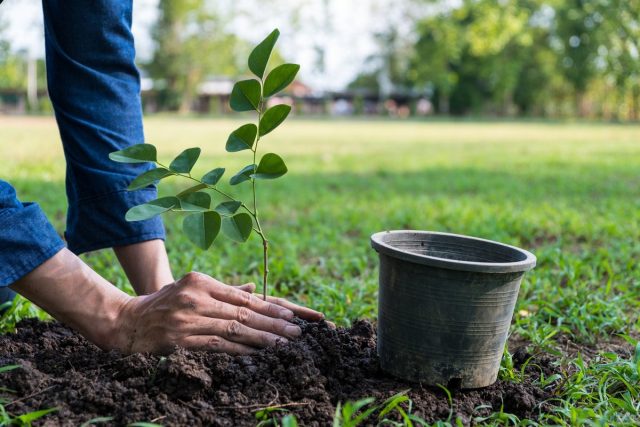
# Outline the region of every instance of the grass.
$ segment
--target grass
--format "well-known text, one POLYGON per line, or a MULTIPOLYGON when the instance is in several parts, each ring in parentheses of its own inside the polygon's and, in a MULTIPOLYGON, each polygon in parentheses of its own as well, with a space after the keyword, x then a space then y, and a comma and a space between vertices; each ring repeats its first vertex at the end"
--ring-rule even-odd
MULTIPOLYGON (((640 291, 640 126, 578 123, 512 122, 429 122, 293 120, 264 140, 264 151, 275 150, 286 160, 291 172, 281 180, 259 184, 261 215, 272 246, 272 292, 323 310, 328 317, 345 326, 358 317, 375 318, 377 295, 377 260, 367 238, 377 230, 409 228, 446 231, 498 240, 534 251, 539 265, 524 278, 512 331, 540 348, 559 354, 568 368, 556 413, 544 415, 549 423, 570 425, 593 419, 593 424, 640 423, 637 363, 606 353, 587 362, 557 344, 558 337, 591 347, 617 336, 637 337, 640 291)), ((13 183, 23 201, 38 200, 58 230, 63 231, 66 205, 64 193, 64 162, 54 121, 48 118, 4 118, 0 118, 0 158, 4 159, 0 177, 13 183)), ((227 155, 224 151, 225 136, 242 122, 223 119, 182 119, 160 116, 146 119, 147 140, 159 147, 161 159, 169 160, 186 147, 202 146, 204 155, 195 172, 200 174, 220 165, 233 172, 251 161, 244 154, 227 155)), ((178 217, 167 219, 168 248, 176 277, 192 270, 203 271, 231 284, 260 280, 261 241, 257 238, 242 246, 222 239, 205 255, 180 236, 178 217)), ((123 289, 131 290, 111 251, 101 251, 84 257, 99 273, 123 289)), ((498 412, 482 422, 490 424, 524 423, 498 412)), ((36 311, 23 302, 15 307, 19 315, 32 315, 36 311)), ((508 372, 508 356, 500 374, 517 380, 519 372, 508 372)), ((187 183, 167 181, 172 190, 187 183)), ((12 316, 5 316, 4 324, 11 326, 12 316)))

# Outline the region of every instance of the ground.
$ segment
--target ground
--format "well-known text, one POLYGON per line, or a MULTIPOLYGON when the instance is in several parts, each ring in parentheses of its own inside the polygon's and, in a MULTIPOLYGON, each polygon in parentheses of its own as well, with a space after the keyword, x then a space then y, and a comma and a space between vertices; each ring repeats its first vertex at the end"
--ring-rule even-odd
MULTIPOLYGON (((272 247, 272 292, 320 309, 342 326, 361 318, 376 319, 377 260, 368 242, 369 235, 379 230, 409 228, 455 232, 497 240, 533 251, 539 259, 537 268, 525 276, 511 331, 511 342, 527 345, 530 354, 553 354, 557 378, 538 378, 539 385, 553 395, 553 405, 541 407, 536 417, 540 423, 581 425, 590 420, 619 424, 640 422, 639 373, 634 357, 640 285, 640 126, 578 123, 524 122, 493 122, 293 120, 263 139, 263 149, 283 155, 291 172, 282 179, 259 185, 259 207, 272 247)), ((3 160, 0 178, 14 183, 21 199, 38 201, 61 232, 64 226, 64 162, 54 121, 49 118, 26 118, 0 117, 0 156, 3 160)), ((186 147, 201 146, 205 155, 195 173, 222 166, 233 172, 251 161, 244 153, 226 154, 223 149, 227 134, 243 122, 236 120, 160 117, 146 119, 146 138, 160 148, 160 156, 168 161, 186 147)), ((167 217, 169 251, 176 276, 191 270, 203 271, 232 284, 259 280, 260 244, 258 239, 243 247, 221 239, 210 252, 202 253, 179 234, 177 218, 167 217)), ((129 288, 111 253, 106 251, 84 257, 96 270, 120 287, 129 288)), ((500 376, 504 381, 521 379, 507 353, 500 376)), ((517 422, 517 418, 496 411, 484 423, 517 422)), ((36 312, 25 304, 15 314, 36 312)))

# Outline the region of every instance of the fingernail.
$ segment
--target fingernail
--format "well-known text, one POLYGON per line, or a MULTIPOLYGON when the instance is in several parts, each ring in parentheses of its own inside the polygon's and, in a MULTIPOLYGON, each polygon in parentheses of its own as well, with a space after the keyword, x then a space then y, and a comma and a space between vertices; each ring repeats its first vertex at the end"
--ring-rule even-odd
POLYGON ((276 339, 276 344, 280 344, 283 345, 288 343, 289 341, 285 338, 284 338, 281 337, 276 339))
POLYGON ((288 320, 293 319, 294 315, 294 314, 291 310, 287 309, 282 309, 281 312, 282 317, 288 320))
POLYGON ((294 338, 300 336, 302 332, 300 328, 298 326, 292 325, 287 325, 285 328, 285 333, 289 336, 294 338))

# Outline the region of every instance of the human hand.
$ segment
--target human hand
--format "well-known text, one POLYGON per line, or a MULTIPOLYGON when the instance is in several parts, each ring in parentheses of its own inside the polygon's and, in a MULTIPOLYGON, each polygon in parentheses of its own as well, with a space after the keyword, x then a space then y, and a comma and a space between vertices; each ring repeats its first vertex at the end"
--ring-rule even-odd
POLYGON ((248 284, 238 288, 226 285, 206 275, 199 273, 189 273, 178 281, 161 289, 153 294, 131 298, 120 310, 115 336, 108 347, 117 348, 126 353, 141 352, 167 353, 176 345, 193 349, 201 349, 234 354, 245 354, 298 336, 302 333, 299 327, 290 322, 296 314, 309 320, 321 320, 323 314, 296 305, 282 299, 273 299, 265 301, 251 293, 256 285, 248 284))

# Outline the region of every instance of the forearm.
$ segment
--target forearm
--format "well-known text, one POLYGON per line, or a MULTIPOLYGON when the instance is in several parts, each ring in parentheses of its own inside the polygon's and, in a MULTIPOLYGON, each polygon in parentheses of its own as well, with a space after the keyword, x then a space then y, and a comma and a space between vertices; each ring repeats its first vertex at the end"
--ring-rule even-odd
POLYGON ((85 263, 67 249, 61 251, 31 272, 10 286, 14 290, 43 309, 55 318, 76 330, 92 342, 106 350, 115 347, 117 323, 122 308, 131 298, 90 269, 85 263))
POLYGON ((113 249, 129 280, 138 295, 146 295, 154 293, 164 286, 174 282, 174 281, 164 243, 161 239, 156 239, 126 246, 114 247, 113 249))

